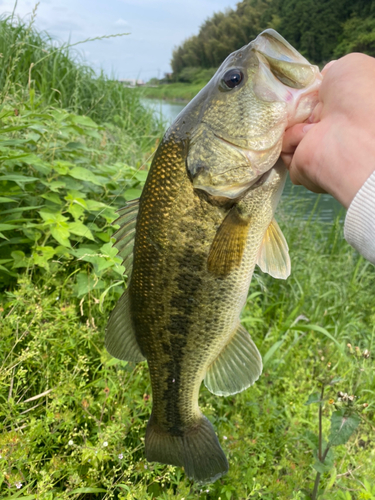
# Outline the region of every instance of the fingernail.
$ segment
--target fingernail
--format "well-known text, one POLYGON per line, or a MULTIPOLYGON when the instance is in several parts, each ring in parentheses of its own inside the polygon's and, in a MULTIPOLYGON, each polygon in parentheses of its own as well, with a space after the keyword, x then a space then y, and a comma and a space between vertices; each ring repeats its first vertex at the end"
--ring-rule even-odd
POLYGON ((315 127, 315 123, 311 123, 306 125, 305 125, 302 130, 304 132, 302 133, 307 133, 314 125, 315 127))

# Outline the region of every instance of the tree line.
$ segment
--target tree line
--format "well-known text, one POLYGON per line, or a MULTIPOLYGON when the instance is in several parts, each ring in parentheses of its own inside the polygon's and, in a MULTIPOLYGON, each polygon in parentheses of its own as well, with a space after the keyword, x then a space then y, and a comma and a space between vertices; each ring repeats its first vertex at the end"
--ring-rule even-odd
POLYGON ((226 57, 232 52, 247 44, 266 28, 274 28, 310 61, 316 64, 323 64, 333 58, 340 57, 350 52, 362 52, 375 57, 375 0, 242 0, 232 9, 216 13, 204 22, 197 34, 185 40, 183 44, 174 50, 171 63, 173 72, 172 77, 174 81, 190 82, 207 80, 226 57))

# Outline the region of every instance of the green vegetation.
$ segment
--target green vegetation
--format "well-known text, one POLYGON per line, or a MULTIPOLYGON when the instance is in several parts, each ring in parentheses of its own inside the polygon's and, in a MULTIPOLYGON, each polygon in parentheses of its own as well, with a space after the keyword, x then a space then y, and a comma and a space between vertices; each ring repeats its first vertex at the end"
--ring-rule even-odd
MULTIPOLYGON (((150 384, 146 363, 134 365, 111 358, 104 349, 104 331, 108 316, 126 284, 126 273, 111 246, 115 210, 139 193, 162 128, 138 102, 138 92, 116 87, 101 76, 94 108, 82 89, 97 82, 93 74, 72 89, 78 97, 61 107, 61 100, 52 100, 52 69, 45 72, 39 86, 22 79, 15 63, 4 80, 0 118, 0 276, 2 281, 0 295, 0 495, 3 500, 108 499, 130 500, 173 499, 180 500, 306 499, 361 500, 375 498, 374 444, 375 376, 372 354, 375 339, 373 299, 375 286, 375 269, 344 242, 339 220, 332 225, 298 220, 299 206, 294 200, 285 200, 278 217, 289 244, 292 262, 292 275, 286 282, 255 272, 242 320, 258 345, 264 360, 264 374, 253 388, 227 399, 214 396, 202 387, 200 401, 202 409, 213 424, 231 464, 229 474, 212 485, 198 487, 187 481, 182 469, 144 461, 144 434, 151 407, 150 384)), ((8 48, 9 60, 17 60, 17 50, 31 51, 29 39, 37 35, 32 26, 26 26, 8 48)), ((28 61, 38 67, 38 51, 28 61)))
POLYGON ((171 101, 178 101, 189 102, 202 88, 206 84, 201 82, 195 83, 187 83, 175 82, 177 83, 163 84, 151 87, 144 87, 139 91, 142 97, 157 99, 161 99, 171 101))
POLYGON ((233 10, 229 9, 224 13, 220 12, 215 14, 202 25, 198 34, 189 38, 174 51, 171 63, 173 71, 172 80, 194 82, 196 73, 205 69, 213 71, 212 68, 217 68, 230 53, 249 43, 263 30, 271 27, 278 31, 311 62, 321 64, 335 57, 339 57, 351 51, 359 51, 375 56, 375 3, 362 0, 241 0, 233 10))

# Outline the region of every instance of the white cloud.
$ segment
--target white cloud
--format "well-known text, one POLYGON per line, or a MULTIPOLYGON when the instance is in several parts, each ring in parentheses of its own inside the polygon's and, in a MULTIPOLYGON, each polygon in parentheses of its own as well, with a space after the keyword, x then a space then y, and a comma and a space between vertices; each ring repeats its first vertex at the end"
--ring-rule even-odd
POLYGON ((129 27, 129 23, 123 19, 121 18, 119 18, 114 24, 117 26, 124 26, 129 27))

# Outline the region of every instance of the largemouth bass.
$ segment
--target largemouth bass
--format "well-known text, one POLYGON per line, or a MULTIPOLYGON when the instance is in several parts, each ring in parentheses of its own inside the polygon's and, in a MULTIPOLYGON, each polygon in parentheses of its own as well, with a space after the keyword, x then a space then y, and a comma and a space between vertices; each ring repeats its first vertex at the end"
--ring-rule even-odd
POLYGON ((140 200, 129 203, 120 213, 116 244, 130 278, 127 289, 110 316, 106 336, 106 346, 110 354, 119 359, 136 362, 147 359, 152 383, 153 408, 146 432, 146 459, 184 467, 187 475, 200 483, 213 482, 228 471, 228 463, 212 426, 199 409, 198 398, 202 380, 211 392, 218 395, 235 394, 251 386, 260 376, 262 369, 261 355, 248 333, 240 323, 239 316, 245 302, 255 264, 276 278, 286 278, 291 271, 287 243, 273 217, 285 182, 286 168, 278 161, 284 131, 289 125, 306 120, 314 107, 321 78, 318 68, 311 65, 274 30, 266 30, 246 46, 228 56, 206 87, 186 106, 166 133, 157 150, 140 200))

